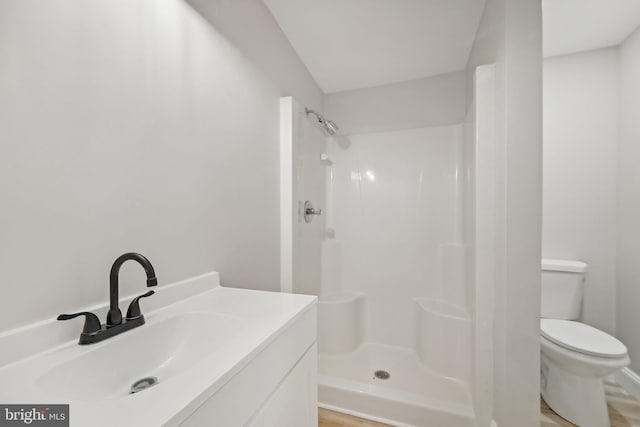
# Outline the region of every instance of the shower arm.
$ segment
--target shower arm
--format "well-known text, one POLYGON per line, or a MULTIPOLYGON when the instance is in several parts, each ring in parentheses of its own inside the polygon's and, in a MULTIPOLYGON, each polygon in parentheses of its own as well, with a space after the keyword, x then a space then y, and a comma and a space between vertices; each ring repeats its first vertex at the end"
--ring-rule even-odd
POLYGON ((312 114, 316 116, 317 120, 321 123, 323 123, 325 122, 324 117, 315 111, 311 109, 307 108, 305 108, 305 111, 306 115, 312 114))

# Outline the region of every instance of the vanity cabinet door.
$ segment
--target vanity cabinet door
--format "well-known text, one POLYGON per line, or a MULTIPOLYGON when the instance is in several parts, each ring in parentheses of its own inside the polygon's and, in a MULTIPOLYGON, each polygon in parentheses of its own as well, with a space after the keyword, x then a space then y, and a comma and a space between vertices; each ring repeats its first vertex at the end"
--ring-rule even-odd
POLYGON ((296 365, 247 425, 251 427, 315 427, 318 423, 317 396, 317 344, 314 344, 305 354, 296 365))

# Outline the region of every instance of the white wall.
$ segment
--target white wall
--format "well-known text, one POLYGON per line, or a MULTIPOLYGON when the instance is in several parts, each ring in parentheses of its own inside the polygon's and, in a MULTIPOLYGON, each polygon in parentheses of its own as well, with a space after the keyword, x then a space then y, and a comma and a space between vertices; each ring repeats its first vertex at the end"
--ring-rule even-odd
POLYGON ((364 89, 340 92, 327 95, 324 100, 325 112, 327 117, 335 121, 340 127, 340 134, 345 135, 372 132, 380 132, 403 129, 409 129, 462 123, 465 116, 465 73, 461 71, 412 81, 364 89))
POLYGON ((323 94, 298 56, 268 9, 262 0, 184 0, 190 5, 217 30, 229 42, 274 83, 276 88, 281 96, 294 96, 298 101, 311 108, 322 108, 323 94))
MULTIPOLYGON (((496 63, 495 148, 498 155, 495 160, 495 203, 477 208, 494 210, 497 229, 495 237, 495 252, 494 400, 493 416, 500 427, 514 426, 527 427, 539 426, 539 327, 542 178, 542 131, 541 2, 537 0, 488 0, 467 67, 467 92, 472 93, 470 83, 477 65, 496 63)), ((473 105, 470 97, 468 104, 473 105)))
MULTIPOLYGON (((2 237, 0 245, 1 291, 0 330, 105 300, 108 296, 108 275, 112 260, 125 251, 138 251, 151 258, 161 285, 211 270, 220 270, 225 284, 275 290, 279 287, 278 122, 280 95, 290 93, 312 106, 321 106, 322 96, 261 0, 211 1, 206 2, 220 27, 213 26, 182 0, 47 1, 9 0, 0 3, 0 182, 2 237)), ((145 291, 142 269, 128 263, 123 269, 122 294, 145 291)))
POLYGON ((618 224, 617 249, 617 294, 616 327, 617 336, 625 343, 629 350, 631 358, 631 367, 636 373, 640 372, 640 336, 637 329, 640 324, 640 312, 638 308, 640 300, 640 263, 638 259, 640 254, 640 174, 638 163, 640 159, 640 121, 638 115, 640 108, 640 30, 636 30, 619 48, 619 65, 620 69, 619 80, 619 121, 617 213, 618 224))
POLYGON ((616 167, 618 80, 617 48, 599 50, 544 59, 544 139, 543 258, 582 260, 588 264, 584 291, 582 321, 611 333, 615 331, 616 245, 616 167))

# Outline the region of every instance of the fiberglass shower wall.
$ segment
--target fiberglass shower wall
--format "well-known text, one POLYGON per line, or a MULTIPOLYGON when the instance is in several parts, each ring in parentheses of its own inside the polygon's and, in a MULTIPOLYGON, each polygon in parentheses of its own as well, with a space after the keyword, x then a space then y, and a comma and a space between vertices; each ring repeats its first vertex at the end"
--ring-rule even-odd
POLYGON ((469 376, 469 361, 450 357, 451 351, 461 355, 469 352, 469 328, 465 279, 465 247, 462 240, 464 189, 464 162, 462 125, 446 126, 351 135, 327 139, 326 230, 322 246, 322 271, 319 345, 322 353, 350 352, 365 342, 415 349, 424 364, 445 375, 467 380, 469 376))

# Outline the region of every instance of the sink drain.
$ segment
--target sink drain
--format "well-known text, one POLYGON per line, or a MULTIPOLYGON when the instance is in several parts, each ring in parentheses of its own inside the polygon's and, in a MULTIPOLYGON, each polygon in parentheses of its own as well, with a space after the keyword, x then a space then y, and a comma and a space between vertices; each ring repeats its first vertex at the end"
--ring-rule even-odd
POLYGON ((130 394, 133 394, 142 391, 151 387, 158 383, 158 377, 145 377, 133 383, 130 388, 130 394))
POLYGON ((383 380, 386 380, 390 378, 390 373, 384 370, 378 370, 374 372, 374 374, 375 378, 383 380))

